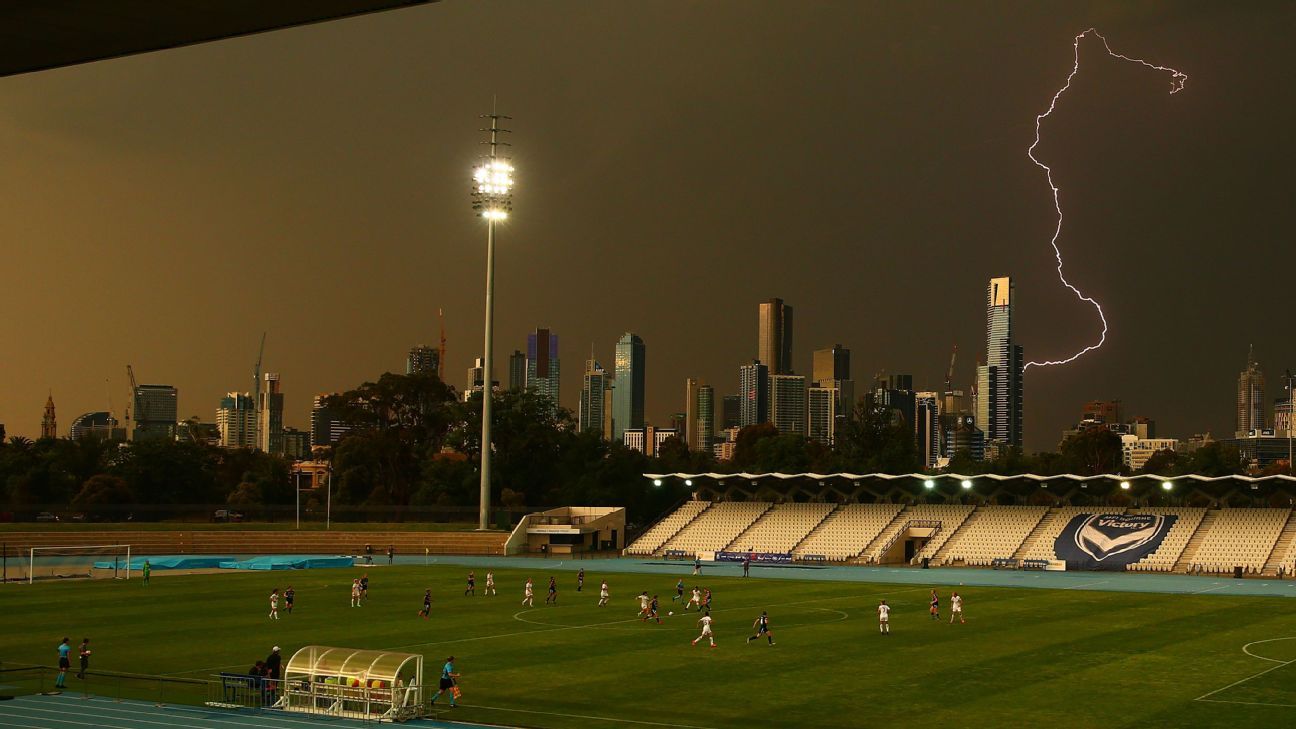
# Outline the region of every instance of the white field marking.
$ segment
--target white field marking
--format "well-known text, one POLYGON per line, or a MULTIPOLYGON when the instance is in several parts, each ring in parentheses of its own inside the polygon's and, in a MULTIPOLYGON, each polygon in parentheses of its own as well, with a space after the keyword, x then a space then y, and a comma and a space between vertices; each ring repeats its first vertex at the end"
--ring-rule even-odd
MULTIPOLYGON (((810 607, 805 610, 834 613, 842 617, 822 621, 806 623, 779 623, 780 629, 824 625, 843 621, 849 618, 849 614, 843 611, 834 609, 810 607)), ((572 626, 557 626, 551 623, 544 623, 527 619, 521 616, 526 613, 536 610, 543 611, 543 608, 534 608, 530 610, 524 610, 514 614, 513 619, 525 623, 547 627, 561 627, 566 628, 572 626)), ((625 623, 642 622, 640 617, 635 618, 581 626, 589 628, 603 628, 625 623)), ((752 610, 752 608, 731 607, 709 611, 714 613, 741 610, 752 610)), ((622 630, 642 630, 639 628, 610 628, 622 630)), ((686 617, 691 611, 686 611, 681 613, 680 617, 686 617)), ((784 607, 788 605, 775 605, 769 607, 784 607)), ((687 630, 693 630, 693 626, 688 626, 687 630)), ((701 615, 701 610, 696 613, 701 615)))
MULTIPOLYGON (((311 718, 297 718, 285 712, 271 714, 274 718, 275 724, 249 724, 241 720, 237 715, 208 707, 201 706, 170 704, 173 709, 174 715, 194 721, 205 721, 223 723, 233 723, 240 727, 249 726, 271 729, 280 728, 286 724, 294 724, 307 725, 319 729, 320 716, 316 715, 311 718), (198 714, 202 716, 184 716, 188 714, 198 714)), ((146 716, 156 715, 155 711, 125 708, 114 700, 100 697, 92 697, 91 701, 95 703, 96 711, 126 714, 142 714, 146 716)), ((121 719, 125 721, 134 721, 134 719, 121 719)), ((207 729, 211 729, 206 725, 199 725, 207 729)))
POLYGON ((1199 594, 1213 591, 1218 590, 1225 589, 1230 586, 1231 583, 1223 583, 1216 587, 1208 588, 1200 590, 1194 591, 1193 590, 1192 594, 1199 594))
POLYGON ((570 714, 521 709, 479 705, 460 703, 459 706, 487 710, 532 714, 538 715, 582 719, 648 726, 667 727, 675 729, 711 729, 711 728, 694 725, 678 724, 597 716, 570 714))
MULTIPOLYGON (((1249 646, 1261 643, 1295 639, 1291 637, 1254 641, 1243 646, 1243 652, 1252 657, 1273 661, 1276 664, 1264 670, 1197 697, 1194 701, 1209 701, 1221 703, 1231 703, 1265 705, 1258 702, 1242 702, 1207 698, 1288 665, 1296 663, 1296 659, 1284 661, 1257 656, 1248 650, 1249 646)), ((1289 706, 1284 704, 1269 704, 1276 706, 1289 706)))
POLYGON ((1268 706, 1277 707, 1296 708, 1296 704, 1283 704, 1263 702, 1251 702, 1215 699, 1199 699, 1197 701, 1212 703, 1223 703, 1247 705, 1258 706, 1268 706))
MULTIPOLYGON (((184 729, 210 729, 211 723, 181 723, 172 719, 165 721, 152 721, 135 717, 121 717, 85 716, 79 713, 48 709, 40 709, 25 705, 6 707, 6 709, 30 712, 37 714, 54 715, 50 717, 18 715, 13 718, 97 727, 111 726, 127 729, 143 724, 184 729), (58 718, 62 716, 72 716, 91 719, 94 721, 80 721, 58 718), (106 725, 104 721, 116 721, 120 724, 106 725)), ((268 729, 276 729, 279 724, 236 723, 236 726, 257 727, 268 729)), ((233 719, 195 719, 195 721, 220 721, 229 722, 233 719)), ((102 711, 104 707, 97 707, 102 711)), ((44 724, 37 726, 49 726, 44 724)))
POLYGON ((1111 579, 1098 581, 1065 587, 1059 589, 1066 590, 1081 589, 1087 587, 1109 583, 1111 579))

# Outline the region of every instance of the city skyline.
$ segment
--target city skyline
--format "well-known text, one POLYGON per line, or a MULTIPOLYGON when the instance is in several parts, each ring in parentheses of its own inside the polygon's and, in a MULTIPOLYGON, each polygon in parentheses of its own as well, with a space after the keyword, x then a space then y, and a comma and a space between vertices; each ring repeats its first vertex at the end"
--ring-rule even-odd
MULTIPOLYGON (((265 365, 288 380, 283 424, 303 427, 313 394, 344 390, 401 367, 411 344, 438 340, 437 308, 446 309, 447 378, 454 385, 480 352, 482 248, 474 221, 462 213, 462 183, 476 154, 477 118, 496 91, 517 121, 513 141, 524 179, 500 256, 496 346, 510 352, 541 321, 572 342, 594 341, 604 363, 619 332, 635 331, 654 347, 646 384, 646 421, 666 425, 688 376, 713 385, 719 398, 737 391, 737 367, 752 356, 751 304, 780 296, 797 308, 792 371, 809 373, 811 351, 839 342, 853 351, 859 383, 878 370, 912 372, 919 388, 937 390, 953 344, 964 353, 953 385, 969 390, 983 322, 975 300, 989 275, 1010 274, 1018 286, 1017 338, 1033 358, 1065 356, 1093 314, 1057 289, 1047 246, 1052 210, 1024 150, 1035 113, 1071 62, 1070 38, 1094 24, 1118 46, 1189 71, 1191 93, 1165 98, 1162 78, 1095 58, 1049 122, 1041 149, 1068 191, 1067 271, 1103 302, 1113 326, 1106 346, 1070 366, 1026 373, 1026 449, 1050 449, 1080 401, 1118 398, 1174 434, 1233 432, 1240 355, 1252 341, 1277 398, 1277 376, 1296 361, 1296 343, 1272 333, 1284 330, 1282 286, 1254 273, 1254 259, 1284 261, 1290 217, 1279 161, 1290 155, 1291 103, 1271 94, 1296 54, 1282 32, 1294 10, 1280 4, 1178 9, 1173 25, 1154 12, 1113 5, 1028 7, 1000 15, 962 7, 812 6, 742 13, 740 4, 720 2, 689 10, 683 33, 678 11, 573 6, 561 14, 510 2, 497 32, 515 50, 513 63, 489 59, 471 80, 448 71, 472 46, 453 29, 495 17, 491 8, 445 4, 0 80, 0 147, 6 156, 0 238, 11 243, 1 301, 17 315, 0 326, 10 352, 0 371, 0 420, 10 435, 36 436, 50 389, 64 414, 124 409, 127 362, 145 382, 171 383, 180 391, 179 416, 210 420, 223 393, 245 390, 260 331, 269 330, 265 365), (212 280, 239 280, 241 293, 214 315, 200 307, 212 280), (826 137, 817 129, 827 113, 844 112, 849 131, 826 137), (723 108, 724 145, 717 127, 683 121, 723 108), (823 207, 821 185, 845 197, 845 205, 823 207), (718 23, 736 23, 732 39, 702 32, 718 23), (103 306, 85 307, 77 291, 100 291, 103 306), (149 287, 124 287, 150 265, 149 287), (602 110, 586 118, 568 113, 573 103, 602 110), (1248 317, 1229 309, 1245 287, 1248 317), (771 48, 804 50, 780 64, 771 48), (606 242, 609 224, 625 220, 614 244, 606 242), (802 79, 831 77, 837 83, 807 88, 802 79), (613 43, 627 23, 637 33, 613 43), (579 262, 599 250, 598 266, 579 262)), ((575 409, 582 368, 562 372, 563 406, 575 409)))

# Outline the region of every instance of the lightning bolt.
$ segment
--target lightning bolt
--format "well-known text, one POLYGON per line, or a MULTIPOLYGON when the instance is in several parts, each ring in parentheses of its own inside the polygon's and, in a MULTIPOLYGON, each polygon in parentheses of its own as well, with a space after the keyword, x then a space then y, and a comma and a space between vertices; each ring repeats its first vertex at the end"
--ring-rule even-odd
POLYGON ((1060 202, 1060 191, 1052 177, 1052 169, 1037 158, 1034 153, 1041 140, 1041 122, 1053 113, 1060 98, 1070 87, 1079 70, 1080 58, 1080 43, 1087 36, 1091 35, 1101 40, 1110 57, 1138 64, 1151 69, 1171 74, 1170 95, 1183 90, 1187 75, 1174 69, 1115 52, 1108 43, 1107 39, 1092 27, 1074 37, 1074 63, 1064 85, 1055 93, 1047 110, 1035 118, 1035 139, 1027 153, 1030 160, 1044 171, 1053 195, 1053 200, 1057 216, 1057 224, 1050 243, 1054 251, 1059 279, 1078 299, 1093 306, 1097 312, 1102 324, 1102 329, 1099 341, 1062 360, 1031 361, 1024 365, 1024 370, 1034 366, 1048 366, 1066 364, 1103 345, 1109 329, 1102 307, 1095 299, 1082 293, 1078 288, 1067 280, 1063 272, 1063 259, 1058 243, 1063 223, 1063 214, 1060 202))

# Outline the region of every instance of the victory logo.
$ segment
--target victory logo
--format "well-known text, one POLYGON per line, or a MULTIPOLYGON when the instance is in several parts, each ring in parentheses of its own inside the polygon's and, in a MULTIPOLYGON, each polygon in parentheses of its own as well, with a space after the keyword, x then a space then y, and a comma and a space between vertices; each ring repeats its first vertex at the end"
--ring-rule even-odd
POLYGON ((1073 518, 1055 541, 1055 551, 1059 558, 1066 561, 1068 569, 1111 569, 1120 570, 1154 552, 1160 545, 1176 517, 1150 514, 1083 514, 1073 518))

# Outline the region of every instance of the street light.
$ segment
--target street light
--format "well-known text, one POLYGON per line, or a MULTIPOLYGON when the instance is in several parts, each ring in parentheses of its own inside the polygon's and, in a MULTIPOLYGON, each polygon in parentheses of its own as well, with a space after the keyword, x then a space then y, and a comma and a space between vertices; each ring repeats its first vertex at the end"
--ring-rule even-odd
POLYGON ((492 413, 494 253, 496 223, 506 219, 511 211, 511 197, 514 169, 508 161, 498 155, 498 147, 509 145, 499 141, 499 135, 509 131, 499 127, 500 120, 510 118, 497 114, 493 106, 492 112, 482 117, 490 120, 490 126, 482 131, 489 131, 489 154, 473 172, 472 205, 478 216, 484 218, 487 224, 487 257, 483 373, 479 531, 488 529, 491 492, 491 425, 492 413))

